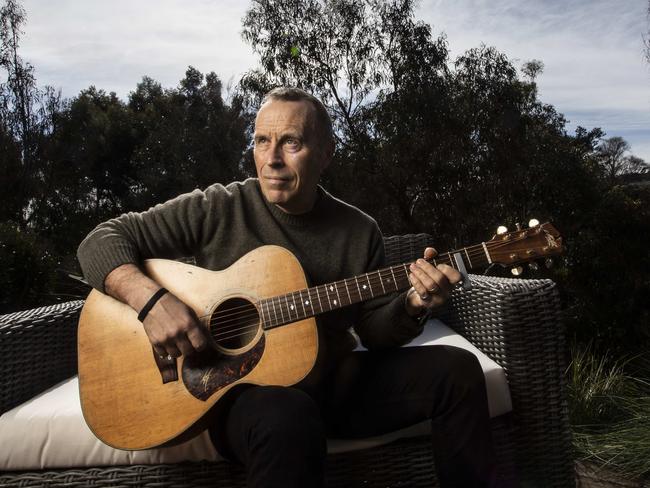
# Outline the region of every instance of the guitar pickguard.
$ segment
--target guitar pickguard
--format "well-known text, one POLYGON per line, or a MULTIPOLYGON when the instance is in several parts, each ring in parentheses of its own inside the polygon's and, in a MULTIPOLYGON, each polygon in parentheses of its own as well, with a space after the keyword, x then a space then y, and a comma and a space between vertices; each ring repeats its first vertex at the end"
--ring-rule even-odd
POLYGON ((210 350, 187 358, 183 363, 182 374, 183 381, 188 391, 195 397, 205 402, 212 394, 242 378, 252 371, 261 359, 265 346, 265 337, 263 333, 256 345, 244 353, 233 356, 222 354, 214 350, 210 350))

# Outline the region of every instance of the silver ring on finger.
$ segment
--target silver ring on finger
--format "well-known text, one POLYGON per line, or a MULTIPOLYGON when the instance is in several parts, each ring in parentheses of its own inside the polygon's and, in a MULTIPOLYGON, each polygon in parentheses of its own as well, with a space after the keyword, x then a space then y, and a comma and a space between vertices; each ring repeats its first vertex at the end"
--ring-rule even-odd
POLYGON ((428 293, 423 293, 425 294, 420 295, 420 299, 423 301, 427 301, 431 298, 430 297, 428 293))
POLYGON ((433 287, 427 290, 430 293, 437 293, 439 291, 439 287, 438 287, 434 285, 433 287))

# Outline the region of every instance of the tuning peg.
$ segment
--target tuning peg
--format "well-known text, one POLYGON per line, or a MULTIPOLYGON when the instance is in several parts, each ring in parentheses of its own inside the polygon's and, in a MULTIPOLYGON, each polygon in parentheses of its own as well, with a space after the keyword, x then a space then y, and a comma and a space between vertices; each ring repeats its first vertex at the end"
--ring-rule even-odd
POLYGON ((531 219, 528 224, 530 228, 531 227, 535 227, 539 225, 539 221, 536 219, 531 219))
POLYGON ((521 230, 522 227, 520 223, 516 223, 515 226, 518 231, 521 230))
POLYGON ((515 276, 519 276, 523 273, 523 269, 521 266, 517 266, 517 267, 511 269, 511 273, 515 276))
POLYGON ((507 227, 503 226, 499 226, 497 229, 497 235, 499 235, 507 233, 508 231, 507 227))
POLYGON ((552 259, 550 258, 546 258, 544 263, 547 269, 550 269, 553 265, 554 264, 552 259))

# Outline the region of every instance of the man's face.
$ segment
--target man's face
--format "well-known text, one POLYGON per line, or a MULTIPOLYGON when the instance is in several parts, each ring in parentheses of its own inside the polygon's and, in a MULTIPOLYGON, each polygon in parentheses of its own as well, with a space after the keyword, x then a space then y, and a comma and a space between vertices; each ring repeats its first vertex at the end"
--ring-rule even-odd
POLYGON ((271 100, 263 105, 257 114, 254 138, 254 156, 257 173, 262 191, 266 199, 288 213, 297 214, 311 210, 317 196, 317 184, 322 172, 331 160, 331 148, 329 143, 319 140, 318 133, 315 129, 315 108, 308 101, 289 101, 271 100))

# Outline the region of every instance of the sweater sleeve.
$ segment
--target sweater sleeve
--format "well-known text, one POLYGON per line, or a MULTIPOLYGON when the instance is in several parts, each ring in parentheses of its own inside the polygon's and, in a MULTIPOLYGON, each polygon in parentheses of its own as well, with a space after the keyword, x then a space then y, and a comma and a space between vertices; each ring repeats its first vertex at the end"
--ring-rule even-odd
POLYGON ((180 196, 139 213, 130 212, 98 225, 80 244, 77 254, 84 276, 93 287, 104 292, 104 280, 111 271, 121 265, 131 263, 139 264, 142 260, 154 257, 172 259, 184 256, 192 256, 204 236, 215 230, 219 220, 210 212, 213 206, 209 200, 209 192, 213 196, 225 193, 224 187, 211 187, 205 191, 197 190, 180 196))
MULTIPOLYGON (((422 331, 423 327, 419 320, 411 317, 407 314, 405 307, 406 291, 387 295, 363 303, 361 307, 360 320, 354 327, 364 347, 370 350, 401 346, 419 335, 422 331)), ((383 240, 380 230, 376 227, 370 246, 368 271, 373 271, 385 266, 385 254, 383 240)))

